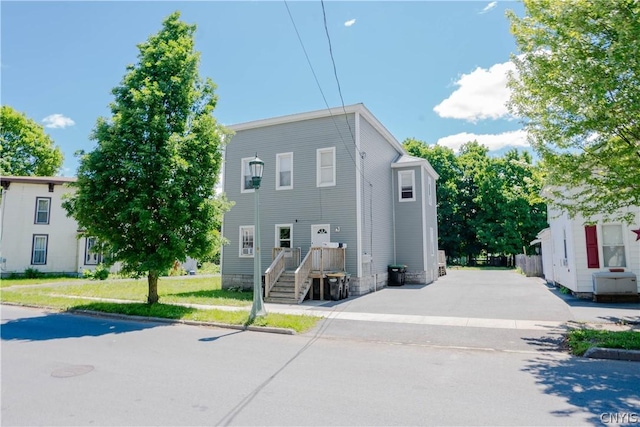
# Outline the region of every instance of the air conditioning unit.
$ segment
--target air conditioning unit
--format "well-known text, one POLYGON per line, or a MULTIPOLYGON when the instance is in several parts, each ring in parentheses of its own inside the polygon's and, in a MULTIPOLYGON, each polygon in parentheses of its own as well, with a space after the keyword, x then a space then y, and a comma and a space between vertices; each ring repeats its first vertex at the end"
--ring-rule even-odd
POLYGON ((593 291, 594 295, 637 295, 638 293, 636 274, 629 272, 597 272, 593 274, 593 291))
POLYGON ((253 248, 242 248, 242 255, 246 255, 248 256, 253 255, 253 248))

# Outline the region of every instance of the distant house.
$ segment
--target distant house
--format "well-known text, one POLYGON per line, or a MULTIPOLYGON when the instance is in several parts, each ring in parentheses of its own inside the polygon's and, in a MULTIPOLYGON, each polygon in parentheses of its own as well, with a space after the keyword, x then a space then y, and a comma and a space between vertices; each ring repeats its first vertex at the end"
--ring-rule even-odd
MULTIPOLYGON (((427 160, 407 155, 400 144, 362 103, 343 107, 309 112, 239 124, 229 127, 236 132, 225 149, 224 192, 236 204, 223 218, 223 235, 230 243, 224 246, 222 256, 222 287, 250 287, 253 279, 254 191, 251 185, 249 163, 257 154, 265 163, 260 195, 261 235, 261 261, 264 271, 268 270, 279 253, 285 250, 288 254, 286 270, 293 274, 297 269, 298 291, 294 299, 301 302, 310 286, 309 276, 344 270, 351 275, 350 292, 357 295, 370 292, 387 284, 389 264, 406 264, 406 281, 410 283, 430 283, 438 278, 438 264, 435 184, 438 176, 427 160), (318 266, 320 256, 333 259, 333 264, 318 266), (308 272, 303 272, 305 259, 309 260, 308 272)), ((267 295, 274 283, 266 283, 267 295)))
POLYGON ((61 204, 63 195, 75 191, 66 184, 76 181, 73 177, 21 177, 5 176, 0 178, 2 189, 1 223, 2 227, 0 238, 1 246, 0 265, 3 278, 13 273, 20 274, 29 269, 35 269, 44 273, 56 273, 73 275, 82 274, 83 270, 93 270, 101 261, 101 255, 92 250, 96 239, 83 236, 75 220, 67 215, 61 204))
MULTIPOLYGON (((640 276, 640 241, 635 241, 639 234, 633 231, 640 229, 640 207, 628 208, 628 212, 635 213, 635 220, 632 225, 616 222, 604 222, 601 216, 594 218, 595 224, 587 226, 583 217, 570 218, 567 213, 556 210, 550 206, 548 214, 549 227, 540 232, 537 239, 541 244, 544 277, 549 282, 563 286, 580 296, 591 296, 594 291, 594 272, 599 277, 612 275, 627 276, 631 273, 640 276)), ((640 293, 640 285, 636 291, 640 293)))

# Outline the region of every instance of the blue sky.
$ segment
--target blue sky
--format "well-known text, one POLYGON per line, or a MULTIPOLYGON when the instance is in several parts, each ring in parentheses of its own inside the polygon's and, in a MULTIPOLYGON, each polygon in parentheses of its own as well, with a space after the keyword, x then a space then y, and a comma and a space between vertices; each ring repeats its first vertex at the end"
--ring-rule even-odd
MULTIPOLYGON (((163 19, 177 9, 185 22, 197 25, 196 49, 201 52, 200 75, 214 79, 219 100, 214 116, 225 125, 327 108, 311 71, 286 7, 290 10, 329 107, 341 105, 329 51, 320 1, 277 1, 119 2, 17 2, 1 1, 1 101, 42 124, 66 156, 61 175, 73 176, 79 164, 73 153, 80 149, 91 150, 96 143, 88 138, 99 116, 108 116, 112 88, 119 84, 129 64, 136 63, 137 45, 159 30, 163 19)), ((508 147, 526 147, 526 137, 519 120, 509 116, 504 103, 508 96, 505 72, 511 68, 510 55, 517 52, 504 10, 510 9, 522 16, 524 7, 518 2, 474 1, 351 2, 325 1, 327 25, 345 105, 363 102, 400 142, 409 137, 456 148, 467 140, 476 139, 498 153, 508 147)))

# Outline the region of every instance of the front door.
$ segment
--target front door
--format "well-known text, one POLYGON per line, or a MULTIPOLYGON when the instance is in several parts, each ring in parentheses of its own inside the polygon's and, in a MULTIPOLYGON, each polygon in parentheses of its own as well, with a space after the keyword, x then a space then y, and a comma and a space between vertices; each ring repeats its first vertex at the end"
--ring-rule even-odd
MULTIPOLYGON (((320 224, 316 225, 311 225, 311 244, 312 248, 322 248, 324 243, 330 242, 330 224, 320 224)), ((312 258, 312 270, 320 270, 321 258, 321 250, 313 251, 312 258)))

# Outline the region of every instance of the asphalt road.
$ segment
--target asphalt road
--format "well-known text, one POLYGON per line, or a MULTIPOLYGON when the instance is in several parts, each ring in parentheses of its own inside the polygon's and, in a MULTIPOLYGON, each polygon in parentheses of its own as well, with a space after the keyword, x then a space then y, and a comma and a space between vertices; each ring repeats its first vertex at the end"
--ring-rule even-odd
MULTIPOLYGON (((427 342, 431 332, 424 330, 419 340, 407 331, 402 338, 391 339, 399 333, 379 333, 377 338, 364 333, 353 336, 335 331, 372 327, 368 322, 325 320, 310 334, 292 336, 201 327, 122 321, 40 311, 2 305, 1 350, 2 383, 1 420, 3 426, 34 425, 472 425, 599 425, 615 416, 637 416, 640 411, 640 363, 576 358, 541 346, 518 348, 456 345, 456 341, 427 342)), ((480 333, 476 328, 458 328, 459 333, 480 333)))

